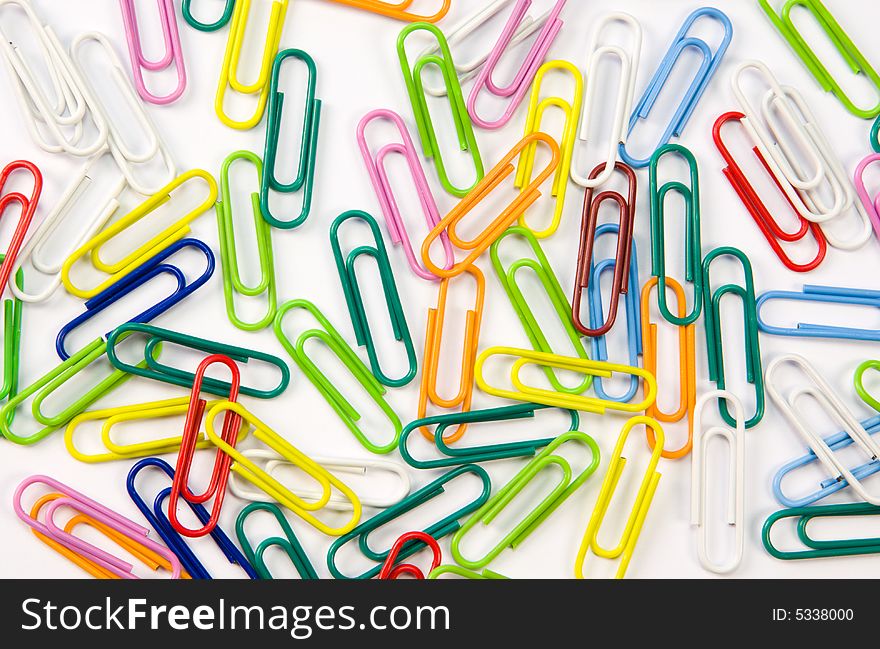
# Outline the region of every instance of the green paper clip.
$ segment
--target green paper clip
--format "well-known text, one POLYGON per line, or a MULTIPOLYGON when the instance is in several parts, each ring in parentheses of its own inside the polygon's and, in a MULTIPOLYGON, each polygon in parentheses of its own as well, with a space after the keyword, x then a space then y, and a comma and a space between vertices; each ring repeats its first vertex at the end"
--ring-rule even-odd
POLYGON ((372 216, 362 211, 353 210, 341 214, 332 224, 330 230, 330 243, 358 345, 365 347, 373 375, 384 385, 390 387, 401 387, 410 383, 417 373, 418 361, 384 242, 378 225, 372 216), (356 261, 363 256, 372 257, 378 269, 395 339, 404 345, 409 365, 407 373, 399 379, 391 379, 382 371, 367 316, 356 272, 356 261), (352 219, 359 219, 368 225, 374 238, 374 246, 362 245, 349 252, 348 257, 343 256, 338 232, 343 223, 352 219))
MULTIPOLYGON (((741 299, 743 308, 747 381, 755 387, 756 401, 756 412, 745 424, 746 428, 751 428, 757 425, 764 416, 765 406, 765 393, 752 267, 749 259, 741 250, 731 247, 718 247, 704 258, 702 269, 705 310, 705 327, 708 362, 710 380, 714 382, 718 390, 726 390, 722 329, 720 313, 720 302, 725 295, 736 295, 741 299), (710 268, 713 261, 721 256, 728 256, 739 260, 743 268, 745 287, 728 283, 712 292, 710 273, 710 268)), ((719 399, 718 403, 721 416, 729 426, 734 427, 738 424, 729 412, 726 399, 719 399)))
POLYGON ((262 183, 263 172, 262 161, 252 152, 242 150, 230 154, 223 163, 220 176, 220 186, 221 198, 215 206, 217 215, 224 296, 228 318, 233 325, 244 331, 258 331, 272 324, 277 308, 277 298, 276 281, 270 227, 263 217, 260 206, 260 196, 258 192, 252 192, 251 198, 260 271, 260 281, 256 286, 247 287, 242 279, 234 229, 233 210, 229 181, 230 168, 236 161, 243 160, 251 163, 256 170, 258 182, 262 183), (247 323, 237 316, 235 308, 235 294, 245 297, 257 297, 265 294, 267 302, 267 313, 255 323, 247 323))
MULTIPOLYGON (((432 469, 505 459, 524 457, 532 457, 542 448, 554 441, 556 437, 473 447, 451 447, 446 444, 444 437, 447 427, 465 424, 508 421, 534 418, 536 411, 549 410, 551 407, 524 403, 496 408, 433 416, 413 421, 404 428, 400 438, 399 449, 402 457, 409 465, 419 469, 432 469), (408 450, 408 441, 412 432, 416 429, 436 425, 434 435, 436 448, 447 457, 433 460, 418 460, 408 450)), ((579 413, 573 410, 559 409, 570 414, 570 431, 576 431, 579 425, 579 413)))
POLYGON ((217 31, 227 25, 231 18, 235 7, 235 0, 226 0, 225 8, 221 16, 214 23, 204 23, 198 20, 193 16, 191 7, 193 0, 182 0, 182 14, 184 19, 190 27, 203 32, 212 32, 217 31))
POLYGON ((816 518, 829 517, 874 516, 880 515, 880 507, 866 503, 843 504, 785 509, 771 514, 766 520, 762 529, 762 542, 767 552, 777 559, 792 560, 863 555, 880 553, 880 537, 860 539, 852 539, 821 541, 812 539, 807 532, 807 527, 810 521, 816 518), (804 545, 812 549, 799 551, 781 551, 774 546, 770 537, 773 525, 781 519, 798 517, 797 528, 797 536, 804 545))
MULTIPOLYGON (((484 469, 475 465, 464 465, 453 469, 407 497, 399 503, 383 511, 334 541, 329 549, 327 558, 329 570, 336 579, 370 579, 379 573, 390 549, 377 553, 368 546, 368 536, 383 526, 439 496, 445 491, 445 485, 462 475, 469 474, 477 477, 482 485, 482 491, 478 497, 454 512, 425 527, 422 531, 436 540, 440 539, 457 531, 460 526, 459 519, 479 509, 489 498, 491 489, 491 481, 484 469), (345 576, 336 565, 336 555, 341 547, 357 537, 358 547, 367 558, 378 564, 356 577, 345 576)), ((403 546, 397 556, 398 561, 404 559, 424 547, 423 543, 413 542, 403 546)))
MULTIPOLYGON (((575 353, 579 358, 588 359, 588 354, 582 342, 580 333, 574 327, 571 316, 572 307, 536 237, 529 229, 519 226, 515 226, 507 229, 490 247, 491 262, 502 285, 535 351, 565 355, 570 355, 553 350, 516 280, 517 273, 523 269, 530 269, 539 280, 556 312, 575 353), (514 262, 505 270, 501 261, 498 249, 502 241, 512 235, 520 236, 528 243, 535 258, 524 257, 514 262)), ((544 371, 555 391, 573 394, 582 394, 591 386, 593 378, 590 374, 577 386, 570 388, 563 386, 551 367, 543 367, 544 371)))
POLYGON ((427 578, 429 580, 435 580, 446 574, 452 574, 466 579, 479 580, 492 579, 490 580, 508 579, 508 577, 487 569, 480 572, 476 572, 453 564, 448 565, 443 565, 439 566, 430 572, 427 578))
POLYGON ((264 502, 253 502, 244 507, 238 515, 235 522, 236 535, 246 557, 261 579, 274 579, 267 567, 264 558, 265 551, 273 546, 282 549, 288 556, 302 579, 319 579, 318 575, 282 511, 276 504, 264 502), (246 519, 256 511, 264 511, 273 515, 282 529, 285 538, 279 537, 270 537, 260 542, 254 550, 244 530, 246 519))
POLYGON ((652 250, 652 275, 658 278, 658 302, 659 310, 664 319, 675 326, 684 327, 694 322, 699 318, 702 308, 702 279, 700 263, 702 257, 701 242, 701 210, 700 206, 698 165, 692 153, 683 146, 675 144, 667 144, 656 151, 650 161, 651 232, 652 250), (694 284, 694 299, 691 313, 684 317, 675 316, 670 310, 668 304, 665 250, 665 198, 670 192, 679 194, 686 205, 685 226, 685 280, 694 284), (679 181, 670 181, 659 187, 658 169, 662 157, 668 154, 677 155, 685 160, 688 165, 690 174, 690 187, 679 181))
MULTIPOLYGON (((4 318, 3 325, 3 345, 4 349, 3 372, 3 383, 0 389, 0 400, 14 397, 17 391, 20 373, 20 358, 23 303, 19 298, 6 298, 3 305, 4 318)), ((20 267, 15 276, 16 285, 22 290, 24 279, 23 271, 20 267)), ((11 425, 16 410, 12 409, 8 413, 7 425, 11 425)), ((0 264, 5 259, 5 255, 0 254, 0 264)))
POLYGON ((570 496, 595 472, 600 462, 600 449, 591 437, 579 431, 570 431, 559 436, 536 456, 499 491, 495 494, 459 528, 452 538, 451 551, 456 563, 471 570, 479 570, 487 565, 507 548, 515 549, 523 542, 570 496), (542 471, 552 466, 559 470, 560 480, 552 490, 517 524, 480 558, 471 560, 464 557, 460 550, 461 543, 466 534, 478 524, 488 526, 542 471), (553 453, 566 442, 579 442, 591 450, 591 463, 578 475, 574 477, 569 461, 553 453))
MULTIPOLYGON (((261 399, 271 399, 281 394, 288 386, 290 379, 290 369, 282 359, 267 353, 200 338, 186 334, 145 324, 130 322, 122 325, 114 330, 107 338, 107 354, 114 367, 123 372, 190 389, 193 385, 194 373, 172 367, 158 362, 158 349, 165 344, 176 345, 208 354, 221 354, 241 364, 247 363, 251 360, 258 360, 277 367, 280 373, 280 379, 278 385, 270 390, 261 390, 253 387, 243 386, 239 387, 239 394, 261 399), (144 361, 134 366, 120 359, 116 351, 116 346, 120 340, 132 334, 141 334, 147 337, 144 352, 144 361)), ((230 382, 204 377, 201 386, 203 391, 216 396, 229 397, 230 382)))
POLYGON ((869 370, 880 371, 880 360, 868 360, 859 365, 856 370, 854 376, 854 385, 857 393, 860 397, 867 405, 875 410, 880 411, 880 401, 868 392, 864 385, 863 380, 864 374, 869 370))
POLYGON ((264 157, 264 171, 261 182, 260 203, 263 219, 272 226, 281 229, 294 229, 306 221, 311 211, 322 101, 316 98, 317 69, 313 59, 304 51, 297 49, 287 49, 278 53, 273 62, 271 77, 264 157), (284 62, 291 58, 297 58, 307 66, 308 76, 299 159, 296 177, 289 183, 280 182, 276 168, 278 147, 281 131, 282 114, 285 95, 278 89, 281 69, 284 62), (296 218, 283 221, 273 215, 269 205, 270 191, 288 194, 303 192, 302 210, 296 218))
POLYGON ((274 327, 277 338, 294 361, 338 415, 349 430, 364 447, 375 454, 388 454, 397 447, 402 427, 401 420, 384 397, 386 390, 379 382, 330 322, 315 305, 303 298, 288 302, 280 307, 276 316, 274 327), (314 338, 324 343, 348 369, 353 376, 382 411, 394 427, 394 438, 385 445, 374 444, 358 425, 361 415, 308 356, 305 352, 305 344, 314 338), (283 323, 285 315, 293 309, 302 309, 310 313, 324 329, 310 329, 301 333, 293 343, 284 332, 283 323))
POLYGON ((484 176, 484 169, 473 126, 463 95, 459 79, 445 35, 434 25, 426 23, 414 23, 406 27, 400 32, 397 42, 397 49, 401 67, 425 157, 434 161, 440 182, 446 191, 455 196, 464 198, 484 176), (424 67, 435 65, 442 75, 461 151, 469 153, 475 168, 476 177, 472 185, 466 188, 456 188, 450 180, 441 153, 428 105, 422 77, 424 67), (419 30, 428 32, 436 38, 439 54, 422 55, 412 67, 406 54, 405 39, 412 33, 419 30))
POLYGON ((823 89, 833 94, 850 113, 862 119, 870 119, 880 114, 880 101, 871 109, 860 109, 847 94, 800 33, 791 18, 792 10, 796 7, 802 7, 812 15, 854 74, 866 76, 880 93, 880 76, 867 59, 820 0, 787 0, 778 14, 767 0, 759 0, 759 4, 777 29, 823 89))

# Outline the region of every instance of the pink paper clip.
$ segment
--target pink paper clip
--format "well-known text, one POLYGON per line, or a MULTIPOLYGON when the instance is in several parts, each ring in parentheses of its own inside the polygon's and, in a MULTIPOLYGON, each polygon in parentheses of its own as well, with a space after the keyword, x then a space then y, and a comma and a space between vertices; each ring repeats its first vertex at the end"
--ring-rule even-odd
POLYGON ((477 77, 467 102, 468 111, 474 123, 485 129, 496 129, 502 127, 508 123, 528 92, 532 81, 563 25, 563 21, 559 17, 567 0, 558 0, 547 15, 547 19, 516 75, 509 85, 500 88, 493 80, 493 75, 500 60, 516 37, 517 32, 526 18, 526 14, 533 0, 519 0, 495 46, 477 77), (494 121, 483 120, 477 113, 477 100, 484 86, 495 96, 510 99, 509 106, 500 118, 494 121))
POLYGON ((136 579, 131 564, 89 543, 58 527, 54 520, 54 515, 59 507, 68 507, 103 524, 140 545, 167 559, 171 567, 172 578, 180 579, 182 569, 178 557, 167 548, 148 538, 149 530, 64 484, 45 475, 33 475, 22 481, 17 487, 13 497, 13 505, 16 515, 36 532, 65 547, 87 560, 124 579, 136 579), (45 513, 45 523, 27 514, 22 504, 23 493, 33 484, 42 484, 62 495, 48 503, 43 509, 45 513))
POLYGON ((134 83, 139 95, 146 101, 158 105, 167 105, 179 99, 185 90, 187 81, 184 59, 179 34, 178 25, 172 0, 156 0, 163 32, 165 53, 161 59, 154 61, 147 58, 142 48, 134 4, 134 0, 120 0, 123 21, 126 33, 134 83), (144 78, 144 70, 159 72, 168 69, 173 63, 176 69, 178 81, 176 89, 168 95, 158 97, 147 89, 144 78))
MULTIPOLYGON (((371 180, 382 210, 388 231, 393 243, 403 247, 403 251, 413 272, 423 279, 434 281, 441 279, 426 269, 417 258, 412 242, 408 234, 385 167, 385 158, 391 154, 398 154, 403 156, 407 163, 420 200, 425 220, 430 232, 439 222, 441 217, 410 134, 401 116, 393 111, 385 109, 378 109, 370 112, 361 119, 357 131, 357 139, 371 180), (382 147, 374 156, 366 140, 365 132, 368 125, 378 119, 384 119, 396 124, 402 141, 390 143, 382 147)), ((442 268, 449 269, 454 263, 454 252, 445 230, 439 235, 446 257, 446 263, 442 268)))
POLYGON ((865 184, 865 172, 868 167, 880 161, 880 154, 875 153, 862 160, 856 168, 854 176, 854 182, 857 194, 865 209, 873 226, 876 236, 880 239, 880 191, 872 198, 865 184))

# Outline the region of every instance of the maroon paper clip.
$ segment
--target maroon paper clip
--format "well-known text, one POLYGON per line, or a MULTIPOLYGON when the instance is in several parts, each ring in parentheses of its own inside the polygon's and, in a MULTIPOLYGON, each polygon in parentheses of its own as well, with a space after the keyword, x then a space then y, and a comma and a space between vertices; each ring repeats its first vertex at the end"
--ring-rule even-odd
MULTIPOLYGON (((572 302, 572 317, 574 326, 584 335, 593 337, 604 336, 613 326, 619 310, 619 300, 614 297, 626 295, 628 291, 628 281, 636 210, 637 180, 634 170, 618 161, 615 165, 615 170, 624 174, 628 181, 628 198, 615 191, 606 190, 595 196, 593 188, 587 188, 585 193, 574 295, 572 302), (581 320, 581 304, 583 295, 587 292, 590 283, 593 252, 598 219, 601 206, 606 201, 614 201, 619 207, 619 227, 617 251, 613 277, 612 297, 604 324, 596 329, 588 328, 581 320)), ((593 180, 603 173, 606 165, 602 163, 591 172, 589 179, 593 180)))
POLYGON ((420 531, 411 531, 403 534, 395 541, 388 554, 378 576, 379 580, 394 580, 403 574, 408 574, 417 580, 424 580, 425 576, 421 569, 412 564, 406 563, 395 565, 396 560, 403 547, 410 542, 421 542, 431 549, 433 557, 429 573, 438 567, 441 562, 441 551, 437 542, 432 536, 420 531))
MULTIPOLYGON (((200 397, 201 387, 207 369, 214 364, 222 364, 228 367, 231 373, 230 387, 228 400, 234 402, 238 399, 240 380, 240 372, 236 363, 228 357, 220 354, 214 354, 205 358, 200 364, 195 374, 170 496, 168 510, 169 521, 178 533, 191 538, 201 537, 211 533, 217 525, 226 491, 232 458, 221 450, 217 451, 210 483, 202 494, 193 494, 188 485, 193 457, 200 438, 199 430, 204 416, 206 401, 200 397), (209 520, 204 522, 203 527, 195 530, 187 529, 177 518, 178 500, 181 496, 190 503, 203 504, 213 497, 214 499, 209 520)), ((240 417, 231 411, 227 411, 224 418, 222 439, 234 447, 236 443, 238 430, 241 424, 240 417)))
POLYGON ((0 264, 0 296, 5 291, 11 274, 16 265, 16 260, 36 210, 42 190, 43 182, 41 172, 33 163, 23 160, 19 160, 9 163, 0 173, 0 219, 12 203, 18 203, 21 208, 21 215, 2 264, 0 264), (29 198, 18 192, 3 193, 3 189, 9 176, 19 170, 28 170, 34 178, 34 187, 29 198))
POLYGON ((746 177, 741 167, 721 138, 721 130, 727 123, 735 121, 739 123, 746 117, 741 112, 729 112, 720 116, 713 126, 713 139, 718 150, 728 165, 723 172, 773 250, 784 265, 794 272, 808 272, 818 267, 825 258, 827 250, 827 241, 819 225, 807 220, 800 215, 780 184, 779 180, 769 167, 766 160, 757 147, 753 147, 753 151, 789 205, 800 223, 800 228, 795 232, 787 232, 780 226, 746 177), (802 264, 798 264, 790 258, 783 248, 781 242, 791 243, 801 241, 811 232, 818 245, 818 253, 812 261, 802 264))

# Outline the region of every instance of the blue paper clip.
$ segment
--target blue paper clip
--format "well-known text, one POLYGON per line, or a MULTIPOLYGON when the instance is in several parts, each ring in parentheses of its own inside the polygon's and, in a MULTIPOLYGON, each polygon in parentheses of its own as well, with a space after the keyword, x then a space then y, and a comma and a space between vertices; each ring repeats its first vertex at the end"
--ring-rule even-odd
POLYGON ((177 287, 172 294, 127 321, 141 323, 149 322, 189 296, 206 283, 215 270, 215 258, 209 246, 200 240, 189 238, 179 240, 124 276, 118 281, 85 302, 86 311, 72 320, 61 328, 56 339, 56 351, 62 360, 68 360, 70 356, 65 347, 65 340, 74 330, 119 300, 159 275, 168 274, 177 281, 177 287), (201 276, 188 283, 185 274, 176 266, 160 262, 185 248, 193 248, 204 253, 206 260, 206 267, 201 276))
MULTIPOLYGON (((633 239, 630 260, 629 277, 628 281, 629 285, 625 298, 625 305, 627 326, 628 364, 637 367, 639 357, 642 353, 641 316, 639 298, 639 286, 636 243, 633 239)), ((616 259, 608 258, 590 266, 589 308, 590 326, 595 329, 602 324, 605 318, 602 306, 601 281, 602 274, 615 269, 616 259)), ((604 389, 602 376, 595 376, 593 382, 596 395, 601 399, 625 403, 632 400, 639 388, 640 378, 631 374, 629 387, 626 393, 618 397, 609 396, 604 389)), ((590 338, 593 359, 604 362, 608 361, 606 334, 590 338)), ((595 239, 606 233, 619 234, 619 224, 607 223, 599 226, 596 231, 595 239)), ((619 299, 618 295, 612 295, 612 299, 619 299)))
MULTIPOLYGON (((703 60, 691 84, 661 138, 655 150, 668 143, 675 137, 680 136, 717 69, 733 38, 733 27, 728 17, 717 8, 703 7, 693 12, 684 22, 630 118, 628 132, 631 135, 638 121, 647 119, 672 71, 680 55, 688 48, 694 48, 702 55, 703 60), (686 36, 694 22, 702 16, 707 16, 718 21, 723 25, 725 34, 723 40, 714 54, 708 44, 700 38, 686 36)), ((642 159, 633 158, 627 151, 625 142, 619 145, 619 155, 626 164, 635 168, 643 168, 649 165, 651 154, 642 159)))
MULTIPOLYGON (((844 479, 830 478, 820 481, 820 489, 808 495, 797 499, 786 496, 782 490, 782 481, 794 470, 817 462, 818 458, 813 451, 809 451, 806 455, 791 461, 781 467, 775 475, 772 482, 772 488, 775 498, 781 505, 791 508, 809 506, 823 499, 848 487, 848 482, 844 479)), ((854 441, 847 432, 840 432, 833 435, 823 438, 824 443, 834 452, 852 445, 854 441)), ((880 471, 880 460, 874 460, 852 469, 852 473, 859 481, 880 471)), ((880 416, 875 416, 859 422, 870 435, 874 435, 880 432, 880 416)))
POLYGON ((765 323, 761 316, 761 308, 765 303, 776 299, 834 304, 844 304, 873 307, 880 309, 880 291, 810 285, 805 285, 802 292, 776 291, 764 292, 757 300, 756 305, 758 326, 761 332, 771 335, 869 341, 880 341, 880 329, 876 330, 798 323, 795 328, 771 326, 765 323))
MULTIPOLYGON (((153 467, 162 470, 172 481, 174 477, 174 469, 162 459, 152 457, 140 460, 129 471, 126 484, 131 499, 165 543, 177 556, 186 570, 193 579, 211 579, 211 576, 183 539, 173 528, 162 508, 164 502, 170 494, 171 487, 165 488, 157 494, 152 509, 137 491, 135 484, 136 478, 143 469, 153 467)), ((250 578, 257 579, 258 574, 228 536, 218 526, 211 532, 211 536, 230 563, 239 565, 250 578)), ((204 525, 208 522, 210 515, 203 505, 188 503, 194 513, 204 525)))

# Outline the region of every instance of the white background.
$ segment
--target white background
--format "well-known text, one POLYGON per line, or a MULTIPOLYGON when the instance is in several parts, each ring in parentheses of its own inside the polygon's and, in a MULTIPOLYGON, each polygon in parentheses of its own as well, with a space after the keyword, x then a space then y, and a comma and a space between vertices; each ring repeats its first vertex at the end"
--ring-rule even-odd
MULTIPOLYGON (((401 23, 322 0, 295 0, 288 13, 281 46, 302 48, 313 56, 319 69, 318 96, 324 101, 313 213, 305 226, 293 232, 273 231, 280 301, 306 297, 322 308, 349 341, 354 339, 328 244, 328 225, 342 211, 360 207, 382 218, 354 138, 357 121, 370 109, 385 107, 399 111, 416 134, 394 47, 401 23)), ((757 56, 771 65, 781 82, 799 87, 826 129, 848 173, 867 152, 869 123, 850 116, 832 96, 825 94, 789 50, 754 1, 716 0, 713 4, 728 13, 736 29, 733 44, 681 140, 700 160, 704 254, 721 244, 741 247, 754 261, 757 290, 798 289, 803 282, 873 288, 878 269, 876 240, 852 254, 830 249, 825 263, 807 278, 787 271, 773 254, 723 176, 721 160, 711 141, 711 125, 719 114, 737 108, 730 87, 730 74, 740 62, 757 56)), ((32 473, 50 474, 138 521, 142 521, 123 486, 131 461, 87 466, 66 453, 60 431, 31 448, 4 443, 0 452, 0 575, 7 577, 83 577, 83 572, 36 540, 12 512, 11 497, 18 482, 32 473)), ((215 174, 230 151, 246 148, 262 154, 263 126, 247 133, 226 129, 213 114, 213 98, 227 30, 207 35, 193 30, 178 18, 190 81, 185 97, 169 107, 149 107, 181 170, 200 167, 215 174)), ((794 562, 774 561, 760 546, 760 528, 767 515, 778 508, 769 489, 778 466, 806 450, 769 400, 766 418, 746 438, 745 557, 736 577, 877 577, 877 560, 870 557, 794 562)), ((612 413, 605 417, 582 415, 581 429, 596 438, 603 452, 601 468, 521 548, 503 553, 490 567, 510 577, 571 577, 573 561, 607 466, 608 457, 625 419, 612 413)), ((660 462, 662 478, 627 576, 645 578, 711 577, 697 561, 694 530, 689 525, 690 459, 660 462)), ((639 18, 646 32, 636 94, 640 95, 683 20, 699 4, 683 0, 623 0, 613 3, 571 1, 564 13, 565 25, 551 55, 584 64, 587 39, 595 19, 610 9, 628 11, 639 18)), ((301 373, 294 366, 291 387, 273 402, 241 401, 303 451, 316 455, 368 457, 301 373)), ((796 351, 815 363, 860 419, 871 415, 852 390, 852 373, 860 361, 873 357, 871 345, 761 336, 764 365, 777 354, 796 351)), ((214 279, 194 297, 159 319, 158 325, 284 354, 270 330, 255 335, 235 330, 225 318, 219 267, 214 279)), ((0 104, 3 162, 20 157, 32 160, 44 171, 45 187, 37 219, 43 218, 83 161, 43 153, 30 141, 5 77, 0 104)), ((25 387, 58 363, 52 344, 59 327, 82 310, 81 301, 59 291, 48 303, 25 307, 21 383, 25 387)), ((128 60, 118 3, 113 0, 36 0, 36 10, 48 20, 66 45, 82 30, 101 30, 110 37, 127 67, 128 60)), ((524 347, 529 345, 487 259, 482 259, 488 296, 479 348, 502 344, 524 347)), ((563 227, 544 247, 567 294, 571 291, 583 190, 570 184, 563 227)), ((436 302, 436 287, 411 275, 399 248, 389 251, 420 360, 427 308, 436 302)), ((615 545, 648 455, 641 431, 634 431, 625 453, 630 460, 601 538, 607 547, 615 545)), ((875 37, 879 9, 869 3, 833 0, 828 3, 869 59, 880 63, 880 44, 875 37)), ((443 374, 447 394, 456 385, 462 320, 470 289, 451 291, 443 374)), ((477 132, 487 169, 521 137, 526 111, 525 103, 501 132, 477 132)), ((135 378, 97 405, 117 405, 185 395, 185 391, 135 378)), ((728 372, 731 386, 744 396, 740 326, 735 305, 724 309, 728 372)), ((390 342, 377 286, 361 265, 382 356, 392 368, 401 350, 390 342)), ((647 172, 642 170, 636 233, 642 283, 650 275, 647 172)), ((151 288, 94 322, 71 343, 79 347, 133 313, 151 288)), ((328 540, 291 515, 290 519, 319 573, 325 577, 328 540)), ((301 77, 285 74, 287 142, 298 142, 301 77)), ((137 1, 147 52, 155 56, 161 44, 153 1, 137 1)), ((495 523, 508 528, 548 488, 551 476, 519 497, 495 523)), ((243 252, 250 242, 246 199, 254 181, 243 174, 233 180, 238 189, 237 218, 243 252)), ((651 121, 660 125, 695 62, 686 56, 651 121)), ((419 379, 403 389, 391 390, 389 398, 404 422, 415 416, 419 379)), ((681 278, 680 220, 670 211, 668 231, 670 274, 681 278)), ((239 576, 208 542, 198 541, 195 546, 216 576, 239 576)), ((510 435, 552 436, 562 418, 544 415, 536 426, 519 424, 510 435)), ((714 530, 723 529, 719 510, 726 475, 722 461, 714 461, 714 530)), ((677 372, 673 363, 660 376, 662 399, 667 408, 676 400, 677 372)), ((216 220, 210 211, 194 224, 194 233, 217 249, 216 220)), ((266 1, 258 1, 247 49, 255 51, 264 31, 266 1)), ((853 310, 825 316, 829 320, 877 327, 876 314, 858 314, 853 310)), ((816 535, 877 534, 865 523, 851 527, 816 525, 816 535)), ((156 437, 177 434, 183 424, 180 418, 159 421, 139 433, 156 437)), ((442 26, 446 31, 482 3, 474 0, 459 0, 442 26)), ((699 392, 709 390, 701 319, 697 343, 699 392)), ((523 462, 509 461, 487 466, 498 489, 523 462)), ((375 548, 429 519, 420 514, 374 541, 375 548)), ((443 214, 456 202, 441 190, 430 164, 425 166, 443 214)), ((241 503, 229 495, 221 522, 230 533, 241 503)), ((675 336, 672 328, 663 327, 661 346, 674 364, 675 336)), ((474 492, 455 491, 433 510, 436 515, 474 492)), ((255 540, 277 532, 267 520, 248 528, 255 540)), ((738 278, 734 268, 714 267, 715 285, 738 278)), ((272 556, 269 564, 276 576, 293 574, 284 558, 272 556)), ((607 562, 590 558, 589 574, 614 574, 607 562)), ((682 442, 683 425, 666 426, 670 447, 682 442)), ((427 483, 439 473, 411 471, 414 487, 427 483)), ((612 358, 625 362, 619 330, 611 344, 612 358)), ((19 409, 18 429, 33 430, 27 406, 19 409)), ((814 490, 819 471, 788 487, 814 490)), ((383 421, 370 414, 366 426, 381 438, 383 421)), ((847 84, 869 102, 873 95, 847 75, 847 84)), ((499 405, 477 389, 473 407, 499 405)), ((817 419, 816 429, 827 435, 838 430, 826 419, 817 419)), ((422 236, 418 213, 406 212, 412 231, 422 236)), ((339 554, 349 573, 357 568, 352 552, 339 554)), ((717 43, 717 27, 703 25, 697 30, 717 43)), ((484 48, 500 27, 498 22, 480 36, 484 48)), ((381 128, 370 132, 374 150, 384 142, 381 128)), ((194 4, 216 12, 222 2, 198 0, 194 4)), ((466 443, 501 439, 472 432, 466 443)), ((447 119, 442 122, 440 140, 451 143, 447 119)), ((146 478, 144 491, 160 488, 160 479, 146 478)), ((245 381, 272 381, 244 370, 245 381)), ((804 307, 802 320, 822 312, 804 307)), ((846 75, 839 60, 832 56, 836 73, 846 75)), ((328 354, 311 350, 327 366, 328 354)), ((242 78, 252 78, 252 68, 245 65, 242 78)), ((543 322, 553 323, 551 312, 543 311, 543 322)), ((355 392, 348 378, 343 392, 355 392)), ((739 140, 739 157, 748 151, 739 140)), ((355 242, 355 227, 345 240, 355 242)))

